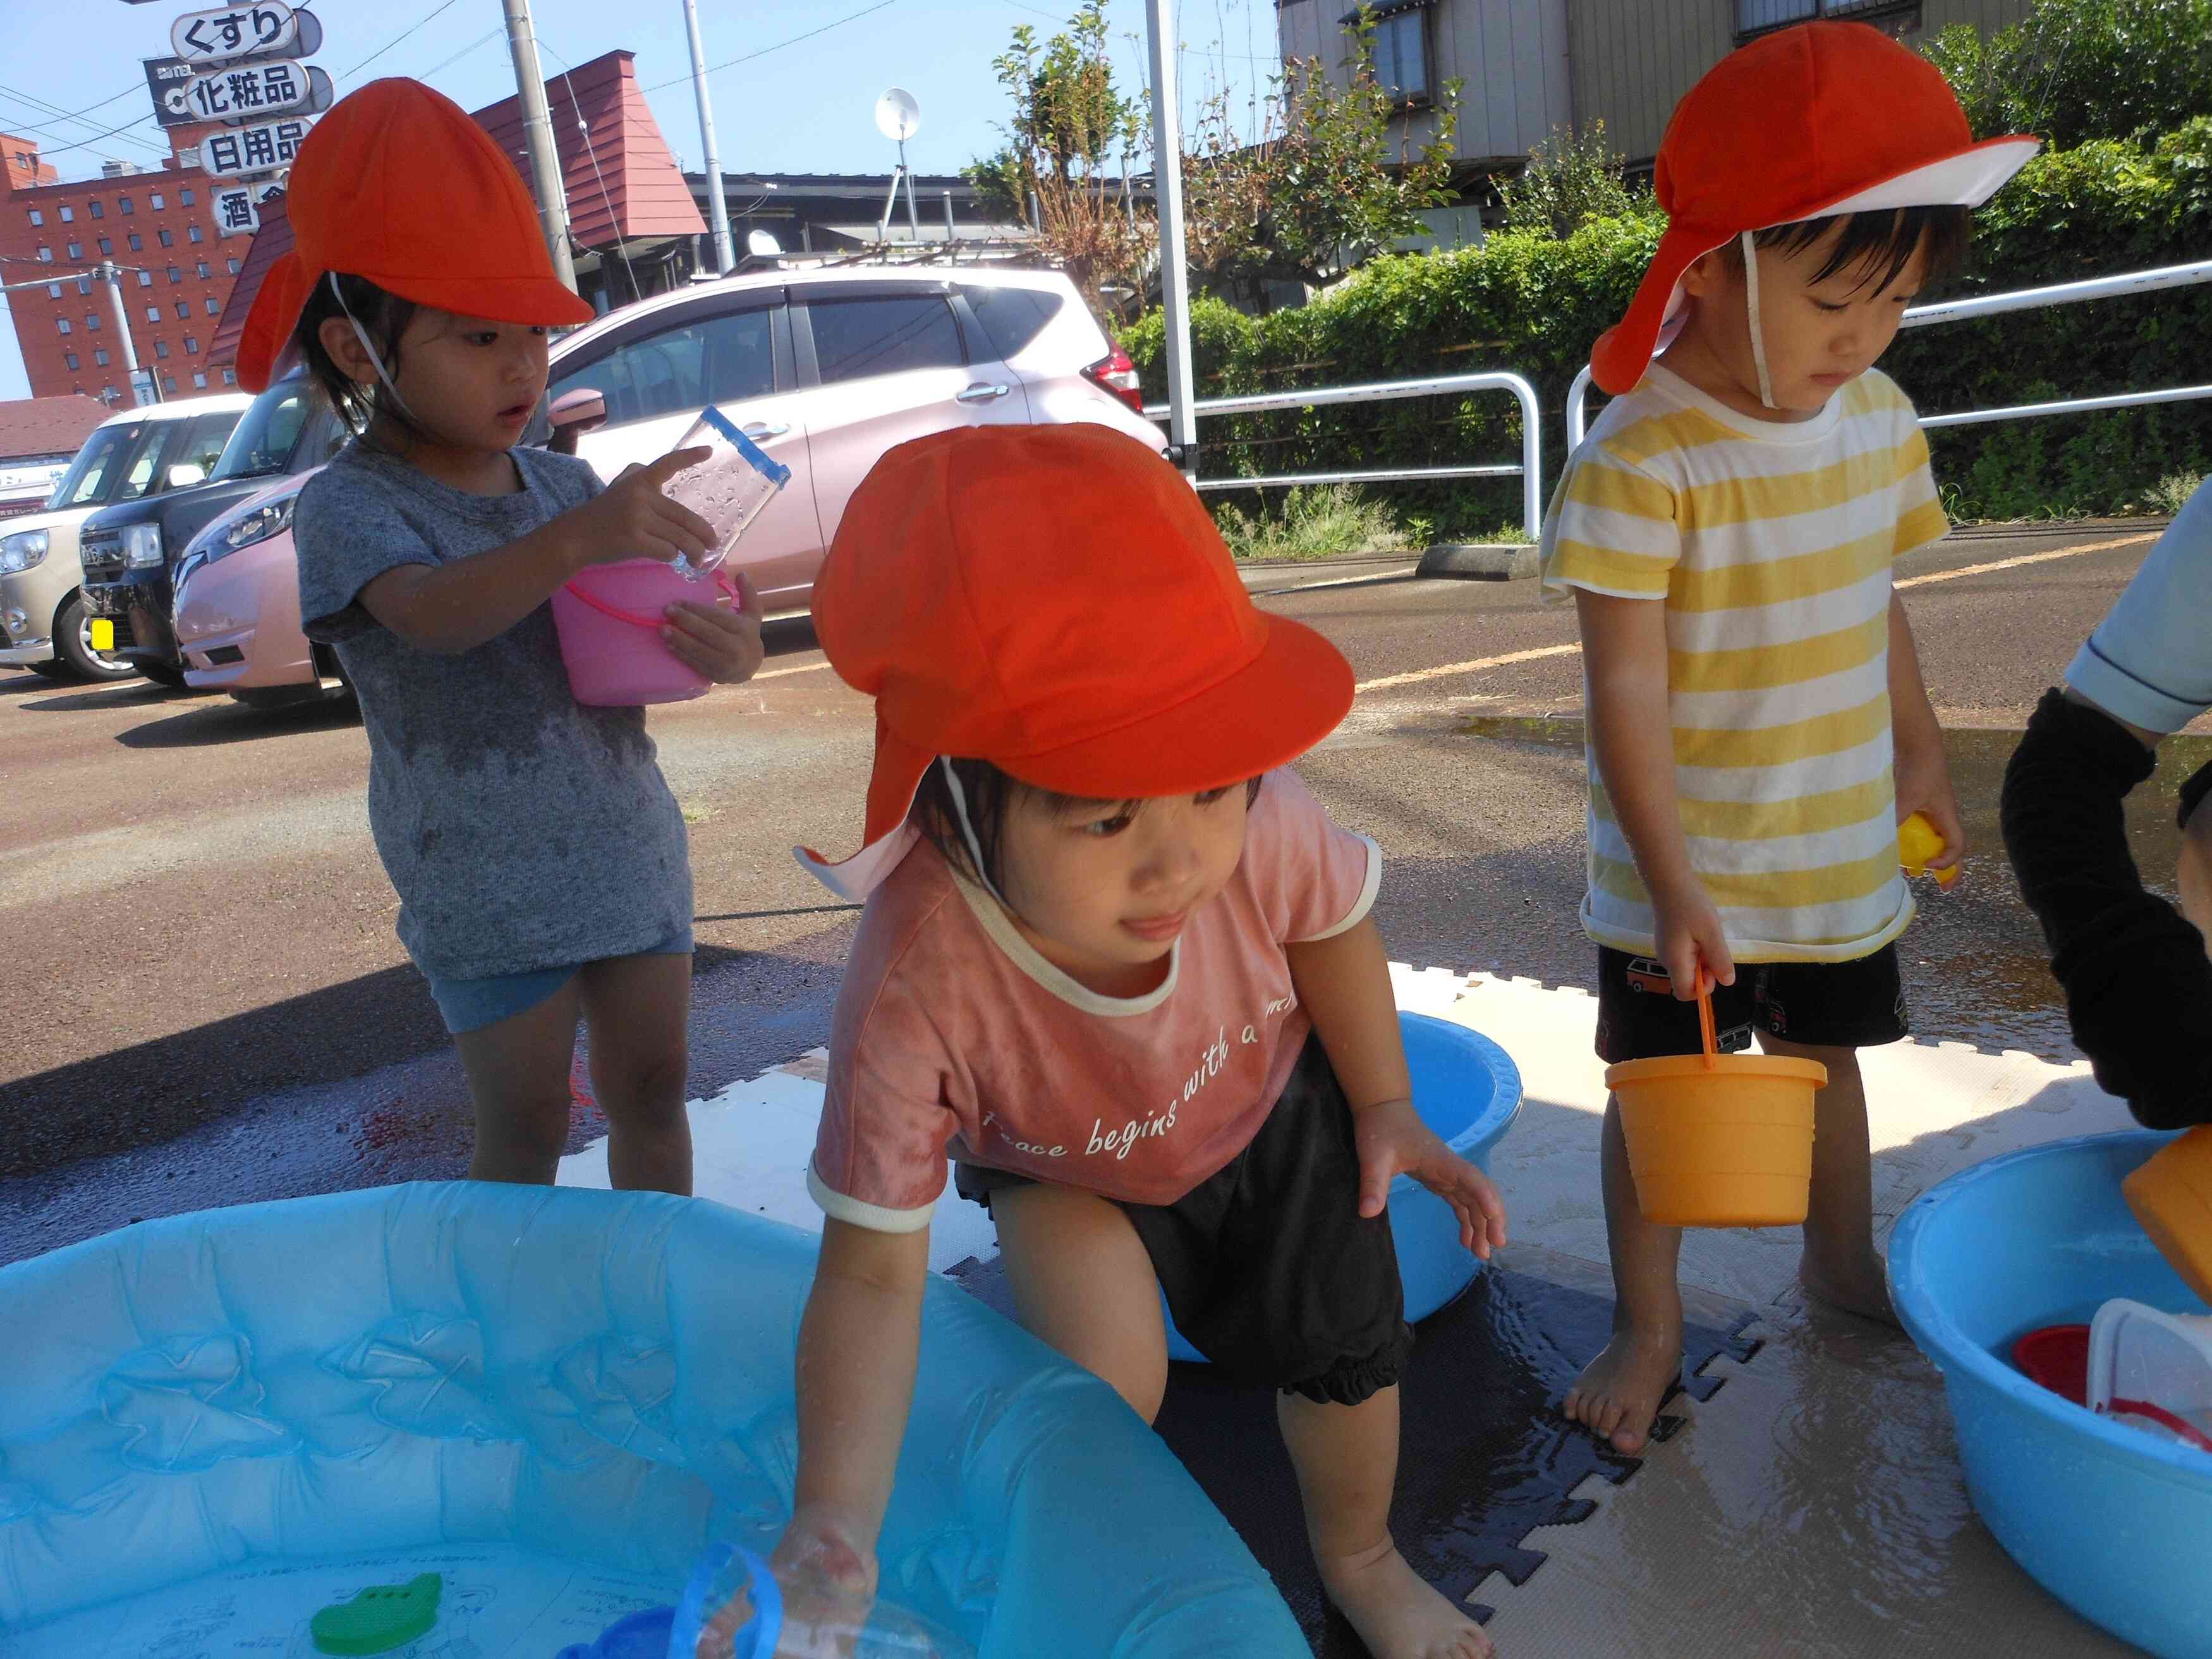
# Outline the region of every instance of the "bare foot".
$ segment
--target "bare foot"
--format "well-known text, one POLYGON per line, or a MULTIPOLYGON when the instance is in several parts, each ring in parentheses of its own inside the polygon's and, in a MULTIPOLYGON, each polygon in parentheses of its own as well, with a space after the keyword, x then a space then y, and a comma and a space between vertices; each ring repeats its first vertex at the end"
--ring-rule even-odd
POLYGON ((1617 1332, 1605 1350, 1587 1365, 1562 1403, 1562 1413, 1626 1454, 1635 1454, 1644 1448, 1663 1397, 1680 1376, 1683 1344, 1679 1327, 1650 1332, 1633 1327, 1617 1332))
POLYGON ((1835 1270, 1817 1262, 1809 1249, 1802 1253, 1798 1279, 1808 1294, 1821 1303, 1869 1320, 1897 1327, 1899 1323, 1887 1292, 1882 1264, 1871 1250, 1845 1268, 1835 1270))
POLYGON ((1377 1549, 1358 1557, 1317 1559, 1328 1596, 1356 1630, 1375 1659, 1492 1659, 1496 1649, 1478 1624, 1413 1571, 1388 1538, 1377 1549))

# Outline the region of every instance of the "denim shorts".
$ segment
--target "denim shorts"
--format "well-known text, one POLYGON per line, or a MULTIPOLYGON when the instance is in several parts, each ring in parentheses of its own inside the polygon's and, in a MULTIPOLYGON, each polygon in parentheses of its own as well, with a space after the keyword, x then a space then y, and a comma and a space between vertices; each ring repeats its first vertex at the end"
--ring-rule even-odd
MULTIPOLYGON (((470 979, 445 979, 426 974, 429 988, 449 1033, 456 1036, 488 1028, 538 1006, 566 984, 586 963, 580 962, 548 969, 470 979)), ((687 923, 677 934, 638 955, 690 955, 694 948, 692 931, 687 923)))

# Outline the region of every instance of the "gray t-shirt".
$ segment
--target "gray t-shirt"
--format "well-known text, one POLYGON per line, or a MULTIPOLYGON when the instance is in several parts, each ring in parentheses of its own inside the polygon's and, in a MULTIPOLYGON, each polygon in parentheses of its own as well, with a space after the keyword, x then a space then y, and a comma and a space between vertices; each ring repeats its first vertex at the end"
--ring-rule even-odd
POLYGON ((549 602, 500 635, 459 655, 420 649, 376 622, 357 601, 362 587, 385 571, 409 563, 437 566, 505 545, 589 500, 603 488, 587 462, 530 448, 511 451, 525 489, 500 497, 465 493, 357 442, 348 446, 300 492, 295 520, 302 622, 310 638, 331 643, 357 693, 370 744, 369 817, 379 854, 402 902, 397 932, 417 965, 432 977, 471 980, 648 951, 682 933, 691 920, 692 890, 684 823, 658 767, 641 708, 580 706, 570 692, 549 602))

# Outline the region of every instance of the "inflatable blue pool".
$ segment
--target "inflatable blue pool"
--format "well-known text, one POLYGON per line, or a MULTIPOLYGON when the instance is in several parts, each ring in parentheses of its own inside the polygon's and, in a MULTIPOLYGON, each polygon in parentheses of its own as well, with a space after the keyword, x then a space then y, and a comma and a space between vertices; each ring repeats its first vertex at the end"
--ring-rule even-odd
MULTIPOLYGON (((1491 1152, 1513 1123, 1522 1103, 1522 1080, 1513 1060, 1497 1043, 1465 1026, 1437 1018, 1401 1012, 1400 1019, 1416 1106, 1426 1123, 1456 1152, 1487 1171, 1491 1152)), ((1483 1264, 1460 1243, 1458 1219, 1448 1204, 1403 1174, 1392 1182, 1388 1208, 1399 1259, 1408 1321, 1419 1321, 1437 1310, 1466 1290, 1483 1264)), ((1176 1360, 1203 1359, 1169 1321, 1168 1351, 1176 1360)))
MULTIPOLYGON (((713 1205, 654 1195, 456 1183, 410 1186, 214 1212, 139 1225, 0 1271, 0 1322, 15 1335, 0 1376, 0 1648, 13 1659, 309 1659, 312 1615, 363 1589, 439 1573, 444 1586, 436 1628, 402 1652, 417 1659, 544 1659, 632 1612, 672 1602, 709 1537, 766 1547, 787 1513, 795 1450, 791 1359, 816 1248, 809 1236, 713 1205)), ((1158 1439, 1110 1391, 948 1283, 931 1283, 911 1428, 881 1547, 884 1595, 966 1638, 985 1656, 1279 1656, 1303 1651, 1297 1626, 1262 1570, 1158 1439)))
POLYGON ((2026 1332, 2051 1324, 2089 1322, 2103 1302, 2122 1296, 2172 1312, 2206 1312, 2161 1257, 2126 1208, 2119 1183, 2169 1137, 2134 1133, 2063 1141, 2003 1156, 1953 1176, 1917 1200, 1898 1223, 1889 1248, 1889 1278, 1897 1310, 1914 1340, 1942 1371, 1969 1490, 1980 1516, 2014 1559, 2046 1589, 2095 1624, 2164 1659, 2212 1659, 2212 1457, 2096 1414, 2033 1382, 2010 1363, 2012 1346, 2026 1332))

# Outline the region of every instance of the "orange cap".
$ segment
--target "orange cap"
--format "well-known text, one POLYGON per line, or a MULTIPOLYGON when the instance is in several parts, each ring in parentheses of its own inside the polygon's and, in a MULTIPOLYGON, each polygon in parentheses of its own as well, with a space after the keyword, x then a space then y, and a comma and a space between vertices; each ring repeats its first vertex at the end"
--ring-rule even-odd
POLYGON ((286 205, 295 246, 269 268, 244 325, 236 361, 240 381, 252 392, 265 388, 313 285, 330 271, 364 277, 390 293, 436 309, 497 321, 551 325, 589 321, 594 310, 556 277, 532 201, 512 163, 486 131, 450 100, 416 81, 387 77, 366 85, 337 103, 303 141, 289 176, 286 205))
POLYGON ((1655 163, 1654 189, 1670 223, 1625 318, 1600 338, 1591 356, 1593 377, 1601 390, 1617 396, 1635 386, 1682 308, 1680 278, 1694 260, 1747 232, 1835 215, 1922 206, 1978 206, 2035 153, 2040 141, 2021 135, 1975 143, 1958 101, 1933 64, 1866 23, 1814 21, 1765 35, 1725 57, 1681 99, 1669 122, 1655 163))
POLYGON ((1295 758, 1332 731, 1352 706, 1352 670, 1337 649, 1312 629, 1255 609, 1212 520, 1179 472, 1145 445, 1108 427, 1083 424, 958 428, 901 444, 883 456, 853 495, 813 591, 813 624, 831 665, 848 684, 877 699, 877 733, 860 854, 835 866, 801 848, 800 860, 836 891, 857 899, 888 874, 914 842, 905 823, 921 776, 939 756, 988 760, 1024 782, 1070 795, 1113 800, 1199 793, 1237 783, 1295 758))

